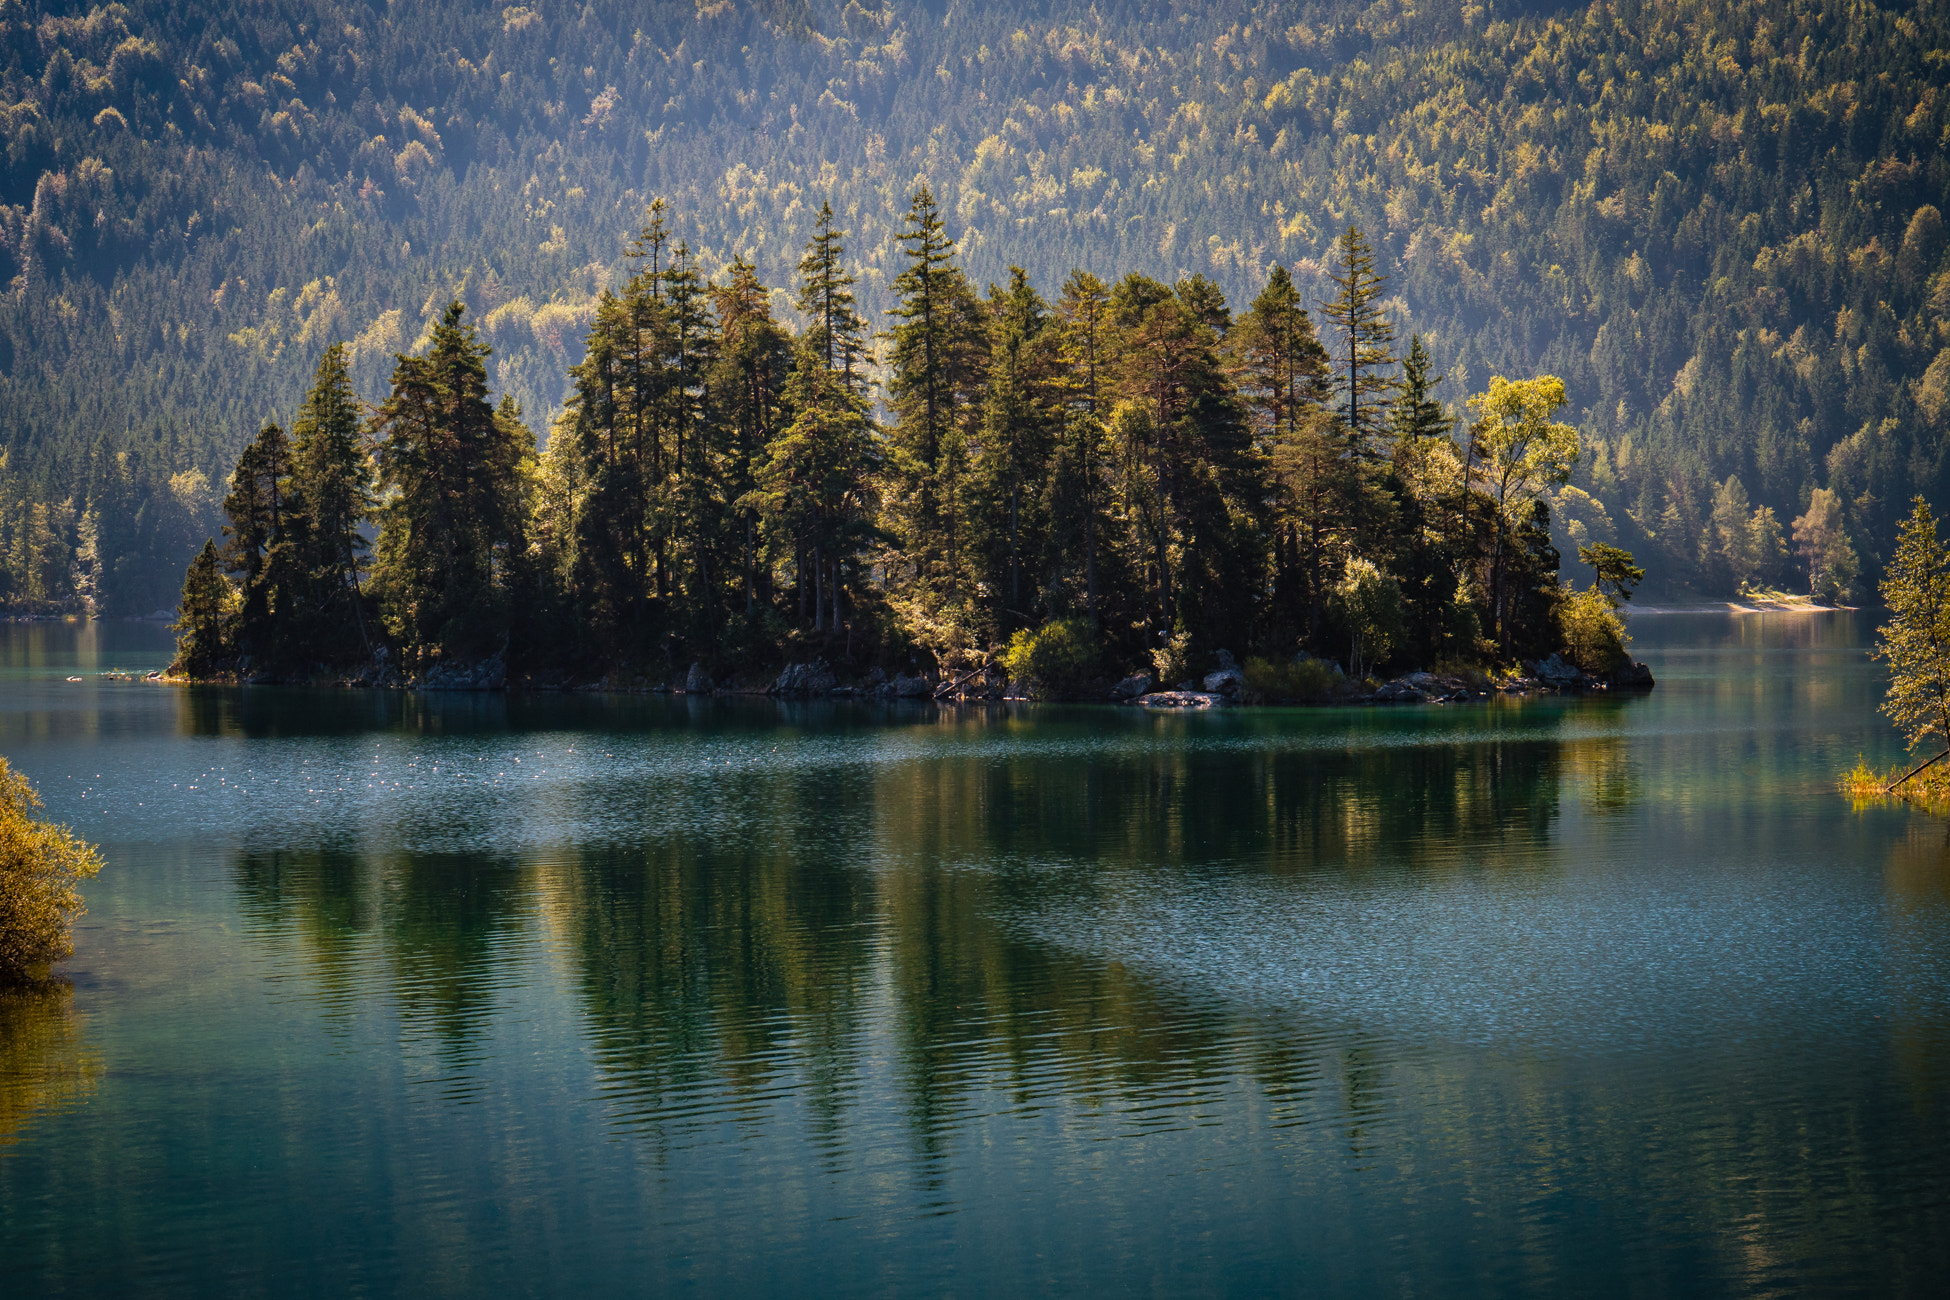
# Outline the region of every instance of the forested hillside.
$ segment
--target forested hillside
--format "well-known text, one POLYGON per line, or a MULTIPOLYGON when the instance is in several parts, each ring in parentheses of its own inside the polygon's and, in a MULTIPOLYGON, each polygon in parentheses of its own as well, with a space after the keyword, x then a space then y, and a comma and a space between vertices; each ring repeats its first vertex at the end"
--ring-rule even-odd
POLYGON ((369 403, 384 398, 395 352, 424 349, 456 296, 492 347, 488 381, 545 431, 562 404, 602 293, 630 277, 623 251, 653 196, 668 197, 701 276, 722 281, 733 257, 748 258, 782 319, 802 329, 786 293, 822 202, 832 204, 866 316, 885 329, 910 193, 930 184, 973 282, 1006 284, 1011 264, 1052 299, 1072 269, 1212 279, 1240 311, 1282 265, 1308 304, 1328 298, 1329 245, 1351 224, 1371 237, 1397 335, 1421 334, 1452 406, 1502 376, 1561 375, 1588 454, 1553 511, 1559 542, 1617 540, 1648 564, 1652 585, 1728 591, 1740 580, 1806 584, 1792 522, 1826 555, 1845 536, 1871 576, 1912 491, 1945 499, 1943 436, 1950 409, 1950 286, 1942 212, 1950 203, 1950 11, 1836 2, 1415 6, 1276 3, 749 3, 460 5, 128 3, 95 8, 0 0, 0 560, 9 604, 143 612, 174 600, 185 564, 209 534, 237 452, 267 418, 289 421, 327 345, 344 340, 350 384, 369 403))

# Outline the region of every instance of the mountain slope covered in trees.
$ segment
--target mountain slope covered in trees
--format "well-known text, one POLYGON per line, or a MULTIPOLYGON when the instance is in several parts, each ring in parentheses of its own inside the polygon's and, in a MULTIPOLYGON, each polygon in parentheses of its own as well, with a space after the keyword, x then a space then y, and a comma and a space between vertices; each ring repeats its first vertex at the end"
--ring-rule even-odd
POLYGON ((349 379, 364 401, 382 398, 395 352, 423 349, 458 296, 492 348, 487 378, 545 431, 563 402, 601 296, 631 275, 622 251, 652 197, 667 197, 705 280, 747 258, 782 319, 804 328, 784 296, 821 204, 832 205, 866 317, 888 329, 908 196, 925 181, 974 284, 1007 284, 1011 264, 1051 298, 1073 268, 1212 279, 1239 311, 1282 265, 1309 306, 1329 297, 1330 244, 1350 224, 1371 236, 1397 334, 1423 336, 1452 408, 1496 375, 1561 375, 1588 454, 1553 512, 1559 542, 1619 541, 1648 562, 1654 583, 1725 591, 1741 580, 1807 583, 1792 524, 1803 519, 1811 556, 1852 551, 1870 577, 1911 492, 1945 499, 1943 436, 1950 413, 1950 293, 1942 212, 1950 203, 1950 15, 1941 6, 1815 1, 1430 7, 1403 4, 811 3, 416 5, 302 3, 84 6, 0 1, 0 560, 9 604, 142 611, 172 600, 242 446, 266 419, 289 420, 327 344, 344 340, 349 379))

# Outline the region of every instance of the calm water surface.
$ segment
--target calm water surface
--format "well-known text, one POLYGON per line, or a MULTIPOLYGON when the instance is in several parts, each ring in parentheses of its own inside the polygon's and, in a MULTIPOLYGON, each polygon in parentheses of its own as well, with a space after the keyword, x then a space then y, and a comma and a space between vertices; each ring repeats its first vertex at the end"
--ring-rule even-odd
POLYGON ((0 1002, 0 1291, 10 1294, 927 1293, 1769 1294, 1792 1291, 1934 1292, 1950 1267, 1950 858, 1944 823, 1899 807, 1855 809, 1832 785, 1856 755, 1894 760, 1863 618, 1640 616, 1632 630, 1662 684, 1649 698, 1157 717, 1083 706, 947 711, 712 700, 464 697, 159 687, 98 676, 168 657, 154 625, 0 625, 0 750, 38 784, 51 811, 105 848, 63 997, 0 1002))

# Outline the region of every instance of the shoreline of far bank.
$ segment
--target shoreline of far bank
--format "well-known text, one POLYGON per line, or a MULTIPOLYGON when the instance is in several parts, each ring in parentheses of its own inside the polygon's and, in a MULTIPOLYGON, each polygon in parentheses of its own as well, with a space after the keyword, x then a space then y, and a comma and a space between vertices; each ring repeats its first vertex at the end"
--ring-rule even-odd
POLYGON ((1653 605, 1629 604, 1618 611, 1625 616, 1647 614, 1660 615, 1706 613, 1753 614, 1853 612, 1861 606, 1824 604, 1807 597, 1781 600, 1752 598, 1671 602, 1653 605))

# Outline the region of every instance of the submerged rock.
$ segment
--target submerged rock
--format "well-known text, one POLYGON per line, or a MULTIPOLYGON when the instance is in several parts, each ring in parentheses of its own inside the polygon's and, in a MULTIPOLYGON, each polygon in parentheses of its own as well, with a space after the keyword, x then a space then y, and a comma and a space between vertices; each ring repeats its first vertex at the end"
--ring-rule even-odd
POLYGON ((1372 698, 1377 702, 1426 703, 1467 701, 1472 698, 1468 682, 1460 678, 1425 672, 1414 672, 1392 680, 1378 689, 1372 698))

